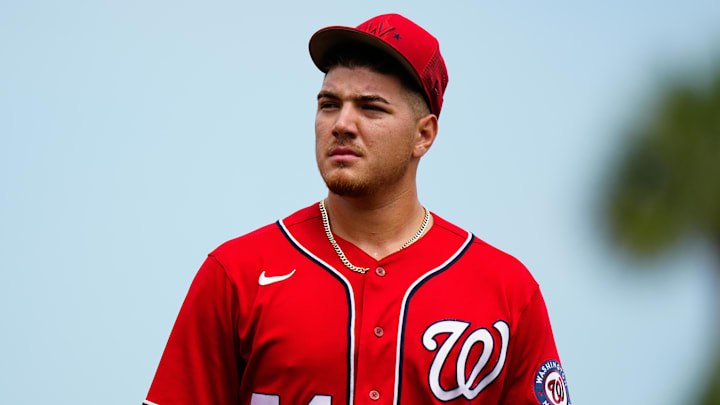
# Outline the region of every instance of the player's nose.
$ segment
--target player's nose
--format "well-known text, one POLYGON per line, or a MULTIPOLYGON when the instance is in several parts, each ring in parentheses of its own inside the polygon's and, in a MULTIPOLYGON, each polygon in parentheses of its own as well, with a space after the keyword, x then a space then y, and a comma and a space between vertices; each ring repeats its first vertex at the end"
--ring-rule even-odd
POLYGON ((335 120, 332 127, 332 132, 335 137, 344 136, 350 136, 355 137, 357 134, 357 115, 354 109, 351 105, 346 104, 343 105, 335 116, 335 120))

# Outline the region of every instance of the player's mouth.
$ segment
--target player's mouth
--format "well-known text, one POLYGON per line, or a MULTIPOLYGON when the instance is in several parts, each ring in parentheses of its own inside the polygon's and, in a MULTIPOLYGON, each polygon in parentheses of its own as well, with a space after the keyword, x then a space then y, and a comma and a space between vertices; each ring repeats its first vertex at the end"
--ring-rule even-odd
POLYGON ((348 162, 356 160, 360 158, 361 154, 353 149, 345 146, 338 146, 330 149, 329 155, 331 160, 337 162, 348 162))

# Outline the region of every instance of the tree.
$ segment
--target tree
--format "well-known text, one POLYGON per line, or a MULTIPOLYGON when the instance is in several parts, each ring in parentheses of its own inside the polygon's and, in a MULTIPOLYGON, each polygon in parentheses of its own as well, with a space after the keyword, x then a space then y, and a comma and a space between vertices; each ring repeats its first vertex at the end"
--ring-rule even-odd
MULTIPOLYGON (((677 79, 659 98, 656 107, 640 129, 633 134, 631 143, 613 176, 605 207, 605 213, 611 233, 622 248, 641 256, 652 256, 667 250, 689 235, 708 238, 720 259, 720 66, 707 86, 699 86, 677 79)), ((701 405, 720 404, 720 346, 714 358, 713 372, 706 391, 699 400, 701 405)))

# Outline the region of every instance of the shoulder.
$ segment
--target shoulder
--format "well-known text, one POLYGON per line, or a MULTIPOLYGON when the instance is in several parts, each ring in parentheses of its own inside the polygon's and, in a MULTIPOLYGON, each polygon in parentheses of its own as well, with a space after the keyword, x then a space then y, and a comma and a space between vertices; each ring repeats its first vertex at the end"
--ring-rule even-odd
POLYGON ((507 297, 517 302, 523 307, 529 302, 539 289, 539 285, 527 267, 516 257, 487 243, 479 238, 475 237, 468 252, 468 260, 474 260, 477 264, 477 268, 486 274, 486 278, 496 283, 498 289, 503 290, 507 297))
POLYGON ((469 250, 471 251, 474 259, 482 263, 483 267, 490 269, 506 277, 521 279, 536 285, 536 282, 527 268, 518 258, 500 249, 493 246, 481 239, 475 236, 469 250))
POLYGON ((447 235, 447 239, 457 239, 470 238, 464 252, 456 264, 465 269, 467 273, 473 277, 506 290, 513 290, 529 298, 538 288, 538 284, 526 266, 516 257, 490 244, 469 232, 437 216, 436 223, 447 235))
POLYGON ((208 254, 224 266, 231 266, 235 263, 244 263, 262 261, 263 256, 276 255, 284 249, 291 249, 291 245, 288 243, 286 230, 296 226, 314 217, 317 206, 313 205, 302 209, 281 220, 264 226, 246 234, 225 242, 208 254))

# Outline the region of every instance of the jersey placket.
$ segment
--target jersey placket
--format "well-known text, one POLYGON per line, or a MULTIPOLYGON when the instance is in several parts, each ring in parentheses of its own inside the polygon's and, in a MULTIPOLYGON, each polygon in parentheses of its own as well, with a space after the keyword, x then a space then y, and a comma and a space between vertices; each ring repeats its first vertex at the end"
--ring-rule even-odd
POLYGON ((344 240, 339 240, 341 247, 352 263, 369 269, 367 273, 361 276, 343 268, 352 285, 356 301, 356 332, 354 405, 394 404, 397 365, 397 355, 399 334, 398 329, 404 295, 413 282, 429 269, 428 264, 441 262, 450 255, 439 252, 419 248, 433 232, 429 232, 418 244, 406 249, 396 252, 377 261, 354 245, 344 240))
POLYGON ((392 261, 381 260, 370 267, 365 279, 362 291, 362 315, 358 321, 357 367, 355 404, 392 404, 395 368, 395 353, 399 307, 400 300, 396 297, 398 290, 397 285, 396 268, 392 261))

